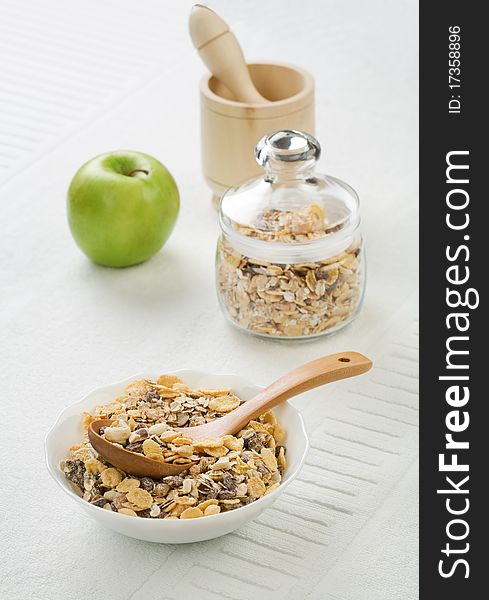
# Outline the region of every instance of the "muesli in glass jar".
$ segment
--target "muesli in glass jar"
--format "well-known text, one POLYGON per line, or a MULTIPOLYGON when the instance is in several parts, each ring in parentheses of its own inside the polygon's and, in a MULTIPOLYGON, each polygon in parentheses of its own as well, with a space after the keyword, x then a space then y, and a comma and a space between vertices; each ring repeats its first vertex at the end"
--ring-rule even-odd
POLYGON ((217 292, 223 312, 233 324, 250 333, 274 338, 299 339, 313 337, 334 332, 352 321, 361 306, 365 283, 365 271, 363 243, 359 228, 359 203, 357 194, 349 185, 335 178, 314 173, 314 166, 320 154, 320 144, 310 135, 296 131, 281 131, 262 138, 255 149, 257 160, 265 169, 265 175, 230 190, 222 197, 220 205, 221 236, 218 242, 216 266, 217 292))

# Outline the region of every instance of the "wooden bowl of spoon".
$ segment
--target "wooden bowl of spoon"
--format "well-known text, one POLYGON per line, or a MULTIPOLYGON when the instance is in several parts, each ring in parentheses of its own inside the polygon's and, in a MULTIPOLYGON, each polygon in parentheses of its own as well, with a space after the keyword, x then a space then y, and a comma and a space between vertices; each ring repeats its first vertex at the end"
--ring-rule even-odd
POLYGON ((94 449, 112 465, 117 467, 127 473, 140 477, 150 477, 154 479, 160 479, 166 476, 173 475, 177 475, 190 468, 194 463, 179 464, 167 463, 149 458, 141 454, 130 451, 105 439, 99 432, 102 427, 111 425, 114 420, 106 419, 100 419, 90 423, 88 430, 88 436, 94 449))

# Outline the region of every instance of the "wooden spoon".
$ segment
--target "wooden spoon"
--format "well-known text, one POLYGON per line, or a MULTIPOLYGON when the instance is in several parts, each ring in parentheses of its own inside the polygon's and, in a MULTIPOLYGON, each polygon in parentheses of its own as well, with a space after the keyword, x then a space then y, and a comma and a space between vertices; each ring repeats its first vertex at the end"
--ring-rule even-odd
MULTIPOLYGON (((246 424, 289 398, 325 384, 365 373, 371 368, 372 362, 360 353, 352 352, 344 352, 323 357, 307 363, 284 375, 254 397, 226 415, 203 425, 178 429, 179 433, 194 440, 221 437, 227 434, 234 434, 241 430, 246 424)), ((127 450, 106 440, 99 435, 100 427, 111 424, 112 420, 98 420, 91 423, 88 430, 88 435, 93 448, 110 463, 128 473, 139 476, 146 476, 159 479, 168 475, 175 475, 189 468, 191 464, 178 465, 160 462, 127 450)))

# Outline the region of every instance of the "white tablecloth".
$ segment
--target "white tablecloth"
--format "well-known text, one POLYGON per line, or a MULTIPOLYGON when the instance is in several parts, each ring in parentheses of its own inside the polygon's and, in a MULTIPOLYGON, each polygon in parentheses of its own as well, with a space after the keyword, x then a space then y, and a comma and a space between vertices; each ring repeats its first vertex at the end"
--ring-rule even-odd
POLYGON ((198 598, 203 600, 265 598, 324 600, 411 600, 417 597, 417 12, 415 0, 333 0, 210 2, 232 25, 249 58, 296 62, 315 73, 317 84, 317 134, 323 146, 322 169, 349 182, 360 192, 369 262, 369 279, 365 306, 358 321, 338 335, 309 344, 275 343, 253 339, 230 329, 220 314, 213 287, 213 257, 218 224, 200 171, 197 81, 204 70, 188 38, 186 21, 191 2, 179 0, 44 2, 3 0, 0 10, 0 211, 2 432, 1 511, 2 529, 1 596, 15 600, 75 600, 93 598, 125 600, 198 598), (371 355, 377 367, 361 381, 342 383, 294 400, 304 413, 313 445, 301 476, 264 516, 241 530, 215 541, 179 547, 139 542, 102 529, 88 519, 50 480, 43 462, 43 437, 60 410, 92 388, 142 370, 168 371, 184 367, 245 373, 264 384, 293 366, 324 353, 354 349, 371 355), (80 164, 95 154, 119 148, 141 149, 161 159, 174 174, 181 192, 182 206, 179 224, 164 250, 144 265, 127 270, 110 270, 94 266, 76 249, 66 224, 65 195, 70 179, 80 164))

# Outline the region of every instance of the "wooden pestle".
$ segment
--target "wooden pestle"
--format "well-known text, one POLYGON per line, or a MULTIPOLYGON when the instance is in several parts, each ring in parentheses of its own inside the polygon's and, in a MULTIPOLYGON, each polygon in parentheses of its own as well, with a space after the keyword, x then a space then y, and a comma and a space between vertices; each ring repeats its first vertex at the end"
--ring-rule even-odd
POLYGON ((197 4, 192 8, 189 20, 189 31, 193 43, 210 72, 223 84, 227 87, 234 96, 234 100, 248 104, 269 103, 256 89, 250 76, 242 50, 236 38, 227 25, 215 12, 203 5, 197 4))

